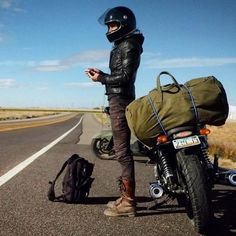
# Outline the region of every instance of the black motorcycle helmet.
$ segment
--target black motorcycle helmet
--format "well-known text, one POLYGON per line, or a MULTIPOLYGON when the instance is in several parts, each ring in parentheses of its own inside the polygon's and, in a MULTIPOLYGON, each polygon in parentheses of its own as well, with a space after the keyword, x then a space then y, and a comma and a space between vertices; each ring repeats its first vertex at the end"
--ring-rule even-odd
POLYGON ((118 29, 114 31, 111 32, 107 31, 106 35, 108 39, 110 42, 114 42, 118 40, 123 38, 123 37, 136 29, 136 19, 134 14, 129 8, 121 6, 117 7, 116 7, 109 9, 99 18, 99 22, 104 25, 109 25, 109 23, 114 22, 118 24, 118 29))

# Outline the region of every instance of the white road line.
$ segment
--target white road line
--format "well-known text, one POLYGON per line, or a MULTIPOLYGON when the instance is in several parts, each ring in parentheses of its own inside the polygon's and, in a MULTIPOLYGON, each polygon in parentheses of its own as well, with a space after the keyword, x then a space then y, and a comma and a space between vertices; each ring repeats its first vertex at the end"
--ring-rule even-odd
POLYGON ((5 174, 0 177, 0 186, 1 186, 8 181, 25 168, 29 165, 40 156, 46 152, 55 145, 59 142, 75 129, 79 126, 82 121, 83 117, 82 117, 76 125, 68 131, 52 142, 40 150, 36 153, 31 156, 16 166, 5 174))

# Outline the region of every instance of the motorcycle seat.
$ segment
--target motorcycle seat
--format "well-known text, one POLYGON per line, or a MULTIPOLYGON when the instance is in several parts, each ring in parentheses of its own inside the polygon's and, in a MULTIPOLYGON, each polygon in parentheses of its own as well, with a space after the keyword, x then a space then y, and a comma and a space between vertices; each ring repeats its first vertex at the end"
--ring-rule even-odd
POLYGON ((184 131, 195 131, 198 129, 194 126, 184 126, 182 127, 178 127, 171 129, 167 131, 167 135, 170 136, 177 133, 184 131))

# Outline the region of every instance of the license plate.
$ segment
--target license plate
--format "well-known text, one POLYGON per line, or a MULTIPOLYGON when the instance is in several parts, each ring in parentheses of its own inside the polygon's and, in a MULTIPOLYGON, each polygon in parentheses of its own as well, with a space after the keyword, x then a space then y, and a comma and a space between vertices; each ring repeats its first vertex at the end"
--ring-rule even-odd
POLYGON ((178 149, 187 147, 197 145, 201 144, 200 143, 200 141, 197 135, 193 136, 192 136, 184 138, 177 139, 172 141, 173 144, 175 149, 178 149))

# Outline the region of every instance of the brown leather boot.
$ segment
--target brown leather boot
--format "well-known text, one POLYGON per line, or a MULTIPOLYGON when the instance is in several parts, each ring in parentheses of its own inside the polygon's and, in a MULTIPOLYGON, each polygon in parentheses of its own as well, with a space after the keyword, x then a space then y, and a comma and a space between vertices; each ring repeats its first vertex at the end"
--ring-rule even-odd
POLYGON ((107 207, 108 207, 104 212, 105 215, 110 216, 135 216, 136 212, 135 195, 135 185, 134 181, 127 180, 125 179, 120 179, 121 183, 120 187, 121 193, 121 197, 116 200, 117 201, 108 202, 107 207))
POLYGON ((122 200, 122 197, 120 197, 114 201, 110 201, 107 203, 107 207, 110 208, 114 207, 120 204, 122 200))
MULTIPOLYGON (((121 197, 120 197, 114 201, 110 201, 107 203, 107 207, 110 208, 111 208, 120 204, 122 200, 123 196, 122 192, 123 193, 124 192, 123 189, 125 188, 124 184, 122 180, 122 177, 119 177, 117 180, 119 185, 119 189, 121 193, 121 197)), ((135 184, 133 179, 133 190, 134 188, 133 192, 135 192, 135 184)), ((134 199, 134 193, 131 193, 131 194, 134 199)), ((136 204, 135 205, 136 207, 136 204)))

